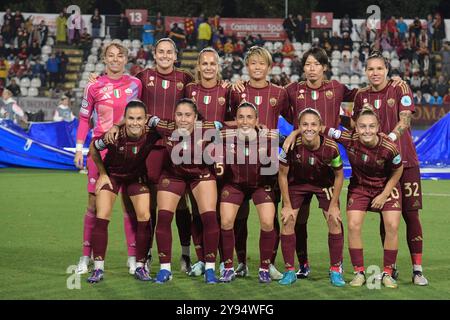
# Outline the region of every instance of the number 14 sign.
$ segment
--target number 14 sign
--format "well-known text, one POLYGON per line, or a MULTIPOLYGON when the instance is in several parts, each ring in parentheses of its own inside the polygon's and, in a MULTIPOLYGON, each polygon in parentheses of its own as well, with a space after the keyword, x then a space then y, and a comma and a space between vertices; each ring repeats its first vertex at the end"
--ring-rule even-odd
POLYGON ((312 12, 311 15, 311 28, 315 28, 316 29, 320 28, 325 29, 332 29, 333 23, 333 13, 331 12, 312 12))
POLYGON ((147 23, 148 11, 145 9, 127 9, 124 14, 128 17, 130 24, 131 25, 143 25, 147 23))

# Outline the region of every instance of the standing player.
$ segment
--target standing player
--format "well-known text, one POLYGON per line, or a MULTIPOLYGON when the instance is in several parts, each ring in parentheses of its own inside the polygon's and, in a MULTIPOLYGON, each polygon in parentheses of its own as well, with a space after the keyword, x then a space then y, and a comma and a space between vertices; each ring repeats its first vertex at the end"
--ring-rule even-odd
MULTIPOLYGON (((249 82, 245 84, 244 90, 240 92, 232 91, 230 101, 231 117, 235 118, 237 107, 243 102, 250 102, 257 106, 259 126, 270 130, 277 129, 278 121, 280 115, 288 119, 290 118, 290 110, 287 93, 285 89, 276 85, 272 84, 267 81, 267 77, 272 66, 272 58, 269 52, 265 48, 254 46, 249 49, 245 58, 245 63, 249 73, 250 78, 249 82)), ((248 202, 245 201, 243 207, 247 205, 246 211, 240 210, 235 221, 236 251, 238 258, 239 264, 236 270, 236 275, 245 275, 249 273, 246 264, 247 222, 249 213, 248 202)), ((274 252, 269 269, 272 279, 281 280, 282 274, 273 266, 279 242, 279 223, 277 217, 274 220, 276 232, 276 241, 274 247, 274 252)), ((276 203, 280 202, 277 199, 276 203)))
POLYGON ((322 210, 328 225, 328 241, 330 257, 330 280, 332 285, 340 287, 345 285, 342 273, 342 254, 344 242, 342 221, 339 208, 339 198, 344 179, 342 162, 337 144, 333 141, 320 135, 322 121, 319 113, 316 109, 307 108, 300 112, 298 122, 300 134, 296 141, 294 149, 286 154, 283 150, 280 156, 280 168, 278 180, 282 194, 283 206, 281 217, 283 223, 281 233, 281 245, 287 271, 279 283, 285 285, 289 285, 295 282, 297 278, 295 272, 294 256, 296 239, 295 226, 299 210, 305 200, 315 194, 319 202, 319 206, 322 210))
MULTIPOLYGON (((110 129, 113 125, 118 123, 122 120, 126 104, 130 101, 137 98, 141 91, 142 86, 140 81, 134 77, 124 74, 126 64, 128 55, 128 50, 120 44, 112 43, 104 48, 102 56, 104 62, 106 66, 106 74, 98 78, 95 83, 91 83, 86 87, 79 115, 79 124, 77 132, 76 152, 74 160, 76 167, 83 168, 83 161, 82 148, 89 129, 89 122, 92 116, 94 123, 93 139, 98 138, 110 129)), ((88 265, 92 250, 91 243, 92 230, 94 228, 96 216, 95 195, 95 187, 98 177, 98 171, 89 154, 87 159, 88 177, 88 205, 84 220, 83 245, 83 253, 78 265, 77 270, 77 274, 84 274, 88 272, 88 265)), ((126 236, 128 247, 128 262, 130 265, 130 273, 134 275, 135 267, 135 235, 128 211, 124 211, 124 217, 126 236)), ((103 157, 106 152, 101 152, 103 157)))
MULTIPOLYGON (((412 93, 407 84, 403 84, 394 87, 393 83, 387 79, 388 63, 379 52, 375 52, 367 58, 366 72, 370 85, 359 91, 355 98, 354 109, 354 118, 364 106, 372 106, 375 113, 379 116, 381 125, 381 132, 387 134, 390 139, 395 142, 402 156, 404 169, 400 182, 402 197, 402 215, 407 227, 407 241, 413 266, 412 280, 415 285, 426 286, 428 281, 422 273, 422 247, 423 239, 422 228, 419 216, 419 211, 422 207, 422 196, 419 164, 415 147, 412 138, 410 129, 412 113, 414 112, 414 105, 412 93)), ((382 239, 385 233, 382 229, 382 239)))
POLYGON ((382 212, 386 234, 384 245, 384 251, 382 281, 383 285, 389 288, 397 288, 397 284, 392 275, 398 251, 398 229, 402 207, 399 200, 401 193, 398 183, 403 171, 402 159, 398 150, 393 142, 379 134, 380 124, 378 117, 371 109, 362 109, 360 113, 355 117, 356 121, 355 132, 342 132, 333 128, 326 128, 327 135, 343 145, 347 151, 352 170, 347 197, 347 209, 349 249, 351 259, 355 274, 350 286, 362 286, 365 282, 363 251, 361 232, 366 211, 382 212))
MULTIPOLYGON (((185 97, 192 99, 197 105, 198 111, 206 121, 218 121, 226 124, 225 117, 228 111, 229 89, 220 85, 221 75, 219 61, 219 57, 217 53, 213 48, 207 47, 200 52, 197 61, 195 77, 195 81, 186 86, 185 97)), ((195 248, 198 260, 192 267, 189 276, 199 276, 203 274, 205 270, 202 236, 202 223, 198 211, 195 207, 195 204, 191 201, 192 207, 192 225, 191 230, 192 238, 195 248)))
POLYGON ((120 189, 129 196, 137 216, 136 253, 137 267, 135 271, 135 277, 142 281, 150 281, 151 278, 145 268, 145 264, 150 244, 151 231, 150 214, 150 199, 149 190, 145 182, 146 178, 145 160, 153 145, 160 138, 157 133, 145 126, 146 119, 146 107, 142 102, 135 100, 127 104, 125 111, 125 125, 120 127, 119 137, 115 144, 106 144, 103 136, 93 140, 90 147, 90 154, 99 172, 99 177, 96 184, 96 200, 97 214, 94 228, 92 234, 92 247, 94 258, 94 270, 87 282, 96 283, 103 279, 105 257, 108 240, 108 227, 116 197, 120 189), (106 156, 103 161, 100 153, 107 150, 106 156))
POLYGON ((156 283, 164 283, 172 279, 171 265, 172 239, 171 224, 175 210, 181 198, 185 193, 187 186, 191 190, 198 207, 203 226, 203 235, 205 266, 205 282, 210 284, 219 282, 215 276, 215 264, 219 238, 219 228, 216 215, 217 191, 215 176, 213 166, 206 163, 203 158, 203 152, 208 144, 212 141, 212 136, 207 137, 206 129, 212 131, 207 133, 217 133, 213 122, 197 121, 199 116, 196 104, 191 99, 182 99, 177 104, 175 111, 175 121, 159 121, 156 127, 157 131, 163 136, 163 143, 170 157, 170 161, 166 162, 158 186, 158 220, 156 228, 156 237, 161 268, 156 277, 156 283))
POLYGON ((244 102, 237 107, 236 121, 238 130, 223 130, 223 155, 225 167, 224 182, 220 198, 221 234, 223 251, 224 271, 220 279, 221 282, 231 282, 235 277, 235 272, 233 266, 233 255, 235 244, 235 239, 233 227, 238 210, 244 200, 252 198, 258 213, 261 227, 259 244, 260 254, 260 263, 258 275, 260 283, 267 283, 271 282, 269 271, 276 235, 274 228, 275 210, 275 201, 274 186, 276 181, 278 145, 278 133, 274 130, 269 131, 257 129, 258 121, 258 113, 256 108, 252 103, 244 102), (264 161, 263 156, 267 159, 273 161, 264 161))

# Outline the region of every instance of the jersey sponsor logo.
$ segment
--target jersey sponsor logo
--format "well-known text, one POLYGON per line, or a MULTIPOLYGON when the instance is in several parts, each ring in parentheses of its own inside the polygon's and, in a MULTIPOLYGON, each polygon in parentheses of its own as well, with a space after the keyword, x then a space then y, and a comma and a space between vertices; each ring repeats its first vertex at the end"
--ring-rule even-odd
POLYGON ((392 163, 396 165, 400 163, 401 163, 402 159, 400 154, 397 155, 397 156, 393 158, 392 163))
POLYGON ((302 89, 298 92, 301 94, 302 94, 306 91, 303 89, 302 89))
POLYGON ((114 89, 113 92, 114 96, 118 99, 122 96, 121 95, 120 89, 114 89))
POLYGON ((393 107, 395 104, 395 99, 391 98, 389 99, 388 99, 387 103, 389 107, 393 107))
POLYGON ((367 162, 369 158, 367 154, 363 154, 362 153, 361 158, 363 161, 363 162, 367 162))
POLYGON ((81 104, 82 108, 84 108, 88 107, 88 103, 89 104, 87 100, 85 99, 83 99, 81 104))
POLYGON ((313 90, 311 93, 311 98, 314 100, 318 100, 319 96, 319 93, 317 91, 313 90))
POLYGON ((406 95, 401 98, 401 104, 404 106, 408 107, 412 105, 412 100, 410 96, 406 95))
POLYGON ((90 184, 96 184, 96 179, 94 178, 90 178, 89 181, 90 184))
POLYGON ((147 87, 154 87, 155 86, 153 81, 150 81, 147 85, 147 87))
POLYGON ((154 81, 155 79, 155 77, 154 76, 150 76, 149 79, 150 81, 154 81))
POLYGON ((124 89, 126 90, 124 91, 127 95, 131 95, 133 92, 134 91, 130 88, 126 88, 128 89, 124 89))
POLYGON ((270 105, 273 107, 276 106, 277 102, 277 99, 272 97, 271 99, 270 97, 269 103, 270 101, 270 105))
POLYGON ((197 92, 195 91, 194 91, 191 93, 192 97, 196 96, 197 92))
POLYGON ((166 80, 162 80, 162 83, 161 84, 163 89, 167 90, 170 86, 170 82, 166 80))
POLYGON ((120 147, 119 150, 119 151, 123 152, 124 151, 124 147, 120 147))
POLYGON ((102 98, 100 99, 105 100, 110 99, 111 98, 110 94, 106 93, 102 96, 102 98))
POLYGON ((211 98, 213 97, 209 96, 204 96, 203 101, 203 103, 207 105, 211 103, 211 98))
POLYGON ((302 94, 301 94, 296 98, 299 99, 304 99, 304 95, 302 94))
POLYGON ((374 106, 376 109, 380 109, 381 105, 381 100, 378 99, 374 101, 374 106))
POLYGON ((255 99, 254 100, 256 105, 258 105, 258 106, 262 104, 262 96, 255 96, 255 99))
POLYGON ((178 82, 176 86, 178 90, 182 90, 184 88, 184 84, 182 82, 178 82))
POLYGON ((221 106, 225 104, 226 101, 224 97, 219 97, 218 100, 219 105, 221 105, 221 106))
POLYGON ((89 113, 89 111, 87 109, 83 108, 81 108, 80 111, 80 113, 84 115, 88 115, 89 113))
POLYGON ((245 92, 244 94, 243 92, 241 95, 241 98, 245 100, 246 96, 245 92))
POLYGON ((325 94, 328 99, 332 99, 334 95, 333 92, 334 91, 328 90, 327 90, 325 94))

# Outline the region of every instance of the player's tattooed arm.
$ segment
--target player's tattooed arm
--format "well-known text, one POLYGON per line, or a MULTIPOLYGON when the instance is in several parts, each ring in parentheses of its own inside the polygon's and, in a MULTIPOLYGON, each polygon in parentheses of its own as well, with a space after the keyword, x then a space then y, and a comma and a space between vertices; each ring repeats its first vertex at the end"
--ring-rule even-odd
POLYGON ((411 125, 412 114, 411 111, 402 111, 398 114, 400 119, 396 126, 392 132, 396 135, 396 139, 393 140, 395 140, 401 137, 407 129, 409 129, 411 125))

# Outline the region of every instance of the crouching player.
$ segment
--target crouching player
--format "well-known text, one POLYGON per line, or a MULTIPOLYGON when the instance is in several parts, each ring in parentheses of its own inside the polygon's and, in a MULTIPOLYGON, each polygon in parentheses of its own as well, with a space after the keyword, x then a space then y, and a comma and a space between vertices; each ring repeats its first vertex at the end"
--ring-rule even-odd
POLYGON ((271 282, 269 267, 276 239, 276 234, 274 229, 275 207, 274 202, 275 198, 274 187, 278 165, 277 157, 278 151, 278 133, 273 130, 257 130, 258 120, 258 113, 256 107, 248 102, 243 102, 237 107, 236 116, 237 130, 229 130, 223 131, 223 147, 225 163, 224 184, 220 197, 221 234, 224 264, 225 268, 220 280, 222 282, 231 282, 236 276, 233 266, 233 251, 235 244, 235 239, 233 227, 239 208, 245 200, 252 198, 259 216, 261 229, 259 245, 260 253, 259 282, 264 283, 271 282))
POLYGON ((295 271, 294 257, 296 244, 295 226, 299 210, 304 202, 309 199, 315 194, 319 202, 319 206, 322 210, 328 225, 328 241, 330 257, 330 280, 333 286, 341 287, 345 285, 342 274, 343 229, 339 206, 339 198, 344 179, 342 162, 336 142, 320 135, 322 121, 318 111, 310 107, 300 112, 298 122, 300 135, 296 140, 294 148, 286 154, 283 150, 280 155, 280 167, 278 180, 282 195, 283 203, 281 214, 282 223, 281 236, 281 243, 282 251, 285 262, 286 271, 279 283, 283 285, 293 284, 297 278, 295 271))
POLYGON ((363 109, 356 118, 355 132, 342 132, 333 128, 326 128, 327 134, 343 145, 347 151, 352 170, 347 198, 347 209, 349 249, 352 264, 356 275, 350 283, 351 286, 362 286, 365 282, 363 251, 361 232, 366 212, 373 211, 382 213, 386 235, 384 243, 384 252, 382 282, 385 287, 392 288, 397 288, 397 284, 392 276, 393 268, 396 262, 398 247, 398 229, 401 213, 401 192, 398 183, 403 171, 402 159, 396 146, 393 142, 378 133, 380 125, 377 115, 370 109, 363 109))
POLYGON ((88 279, 89 283, 97 283, 103 279, 105 257, 108 240, 108 226, 115 200, 120 189, 129 196, 136 212, 138 222, 136 240, 136 255, 137 267, 135 271, 135 278, 144 281, 152 280, 144 267, 151 240, 150 205, 150 199, 149 190, 145 183, 145 160, 153 145, 160 137, 155 131, 145 126, 146 120, 146 107, 142 102, 135 100, 128 103, 125 109, 125 124, 119 127, 119 136, 115 144, 106 144, 103 136, 93 140, 90 147, 90 154, 99 171, 99 178, 96 184, 96 200, 97 214, 92 236, 92 245, 94 257, 94 271, 88 279), (102 150, 107 150, 105 160, 101 158, 100 154, 102 150))

